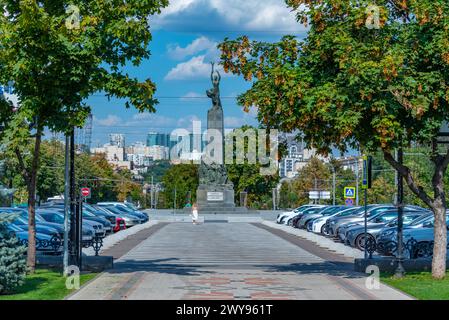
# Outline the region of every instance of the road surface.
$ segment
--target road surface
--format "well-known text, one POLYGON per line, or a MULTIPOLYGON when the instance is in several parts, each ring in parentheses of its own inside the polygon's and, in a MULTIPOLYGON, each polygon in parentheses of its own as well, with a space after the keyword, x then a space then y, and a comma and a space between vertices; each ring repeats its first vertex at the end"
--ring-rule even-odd
POLYGON ((385 285, 381 285, 380 289, 368 290, 365 284, 367 275, 353 272, 351 264, 323 257, 305 250, 300 245, 276 234, 256 223, 228 223, 217 221, 207 221, 199 225, 188 223, 166 223, 115 262, 114 269, 104 273, 69 298, 88 300, 94 299, 117 300, 128 299, 173 300, 196 299, 252 299, 256 300, 271 299, 345 299, 410 299, 409 297, 385 285))

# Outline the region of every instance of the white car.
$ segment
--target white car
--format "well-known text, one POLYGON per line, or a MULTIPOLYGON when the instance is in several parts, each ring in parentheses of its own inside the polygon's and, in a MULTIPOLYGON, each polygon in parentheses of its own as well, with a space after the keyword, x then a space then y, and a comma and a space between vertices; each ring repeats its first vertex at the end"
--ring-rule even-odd
POLYGON ((337 217, 342 216, 349 215, 359 207, 349 207, 351 208, 344 209, 333 214, 328 216, 324 216, 320 218, 314 220, 312 226, 312 232, 317 233, 325 234, 324 231, 324 227, 326 223, 327 220, 332 217, 337 217))
POLYGON ((277 223, 287 225, 290 220, 297 215, 303 212, 304 210, 312 208, 320 207, 324 207, 324 205, 303 205, 291 211, 280 213, 277 218, 277 223))

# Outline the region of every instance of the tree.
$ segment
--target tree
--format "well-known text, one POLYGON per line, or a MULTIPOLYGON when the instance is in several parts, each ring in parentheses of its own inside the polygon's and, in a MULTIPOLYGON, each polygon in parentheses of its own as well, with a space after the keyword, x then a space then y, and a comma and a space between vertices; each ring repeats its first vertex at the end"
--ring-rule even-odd
POLYGON ((176 191, 176 208, 183 208, 189 193, 193 202, 196 198, 196 192, 199 183, 198 172, 198 165, 190 164, 178 164, 170 167, 165 173, 162 179, 163 187, 164 185, 163 194, 164 201, 166 206, 171 207, 173 206, 175 198, 175 189, 176 191))
POLYGON ((306 204, 310 202, 309 197, 309 191, 315 190, 319 190, 323 191, 328 189, 329 185, 330 173, 329 169, 322 161, 315 157, 313 157, 302 169, 298 171, 298 175, 293 182, 293 188, 296 193, 298 197, 298 201, 297 205, 301 205, 306 204))
POLYGON ((111 0, 72 1, 70 7, 63 2, 28 0, 18 2, 13 0, 0 0, 0 83, 13 83, 15 92, 20 99, 20 107, 16 110, 12 108, 11 104, 3 100, 0 104, 0 120, 6 125, 2 135, 3 141, 17 157, 28 192, 29 230, 30 235, 27 258, 27 263, 31 272, 35 270, 35 194, 42 136, 45 127, 58 132, 68 133, 76 126, 81 126, 91 109, 83 102, 91 93, 104 92, 109 96, 128 99, 125 104, 128 109, 132 104, 140 111, 153 111, 157 101, 152 98, 155 91, 155 85, 148 79, 142 82, 129 76, 122 68, 129 62, 136 66, 149 56, 148 46, 151 39, 148 16, 156 13, 160 13, 160 9, 168 4, 167 0, 131 0, 127 2, 111 0), (34 141, 34 147, 31 155, 26 155, 22 146, 30 140, 34 141), (32 159, 27 166, 27 157, 32 159))
POLYGON ((333 145, 344 151, 349 147, 358 148, 366 153, 380 149, 386 161, 397 170, 412 192, 431 208, 435 216, 432 274, 434 278, 441 279, 445 276, 447 233, 445 217, 446 211, 446 198, 443 178, 449 163, 449 149, 440 150, 437 143, 437 135, 443 121, 449 120, 449 20, 449 7, 446 0, 406 0, 402 1, 382 0, 376 1, 377 6, 372 6, 370 1, 316 0, 286 0, 287 5, 296 12, 298 21, 311 26, 307 36, 301 43, 291 36, 287 36, 277 43, 250 42, 246 36, 232 41, 227 39, 220 45, 224 69, 235 74, 241 74, 249 81, 255 79, 250 90, 239 96, 238 101, 246 109, 253 105, 258 108, 260 121, 271 127, 279 127, 286 131, 297 129, 303 132, 305 141, 323 153, 329 152, 333 145), (433 165, 432 190, 427 192, 415 179, 410 167, 397 161, 393 155, 393 150, 412 142, 431 147, 427 155, 433 165))
POLYGON ((7 229, 6 224, 10 218, 8 214, 2 214, 0 217, 0 295, 8 293, 12 291, 16 287, 23 284, 26 273, 26 261, 23 255, 26 253, 26 249, 15 236, 7 229))
POLYGON ((234 184, 235 199, 238 200, 240 196, 240 192, 244 191, 248 193, 248 206, 255 208, 266 208, 270 207, 270 202, 272 205, 272 191, 277 185, 279 179, 278 175, 273 176, 260 174, 260 164, 252 164, 246 163, 244 164, 230 164, 226 165, 229 180, 234 184))

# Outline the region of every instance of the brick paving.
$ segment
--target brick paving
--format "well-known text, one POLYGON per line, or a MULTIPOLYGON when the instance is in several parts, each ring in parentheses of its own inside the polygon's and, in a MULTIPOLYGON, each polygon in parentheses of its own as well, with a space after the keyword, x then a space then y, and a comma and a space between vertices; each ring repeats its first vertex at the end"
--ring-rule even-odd
POLYGON ((247 223, 216 223, 210 222, 197 225, 186 223, 173 223, 165 224, 148 233, 148 238, 144 239, 115 262, 114 269, 106 272, 74 294, 70 299, 155 300, 182 300, 186 299, 211 300, 218 300, 311 299, 353 300, 362 299, 409 299, 409 297, 383 284, 379 290, 369 290, 365 288, 366 275, 353 272, 351 264, 345 259, 333 259, 332 255, 313 251, 309 243, 298 243, 260 225, 247 223))

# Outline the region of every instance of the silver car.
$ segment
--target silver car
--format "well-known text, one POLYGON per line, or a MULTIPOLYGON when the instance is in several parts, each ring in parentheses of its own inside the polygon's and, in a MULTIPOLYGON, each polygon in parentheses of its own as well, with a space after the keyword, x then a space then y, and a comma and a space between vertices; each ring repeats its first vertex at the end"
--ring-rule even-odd
MULTIPOLYGON (((338 238, 340 230, 339 230, 342 225, 349 223, 363 221, 365 213, 365 209, 366 208, 362 207, 353 214, 354 215, 338 218, 332 218, 328 220, 330 227, 329 232, 331 236, 338 238)), ((380 213, 384 211, 390 210, 396 208, 392 205, 367 205, 367 217, 369 218, 380 213)))
MULTIPOLYGON (((396 208, 396 210, 387 211, 367 221, 367 237, 371 239, 376 243, 376 236, 386 227, 392 227, 397 226, 398 217, 398 212, 396 208)), ((364 249, 365 237, 365 232, 364 223, 360 223, 356 225, 347 229, 345 236, 346 240, 346 244, 359 249, 362 250, 364 249)), ((426 212, 420 211, 404 211, 403 221, 404 227, 411 223, 417 218, 422 216, 426 214, 426 212)))
POLYGON ((300 228, 305 228, 308 222, 309 222, 317 218, 320 218, 324 216, 330 216, 344 209, 346 207, 344 206, 328 206, 318 212, 316 212, 308 214, 304 214, 296 223, 295 227, 300 228))

